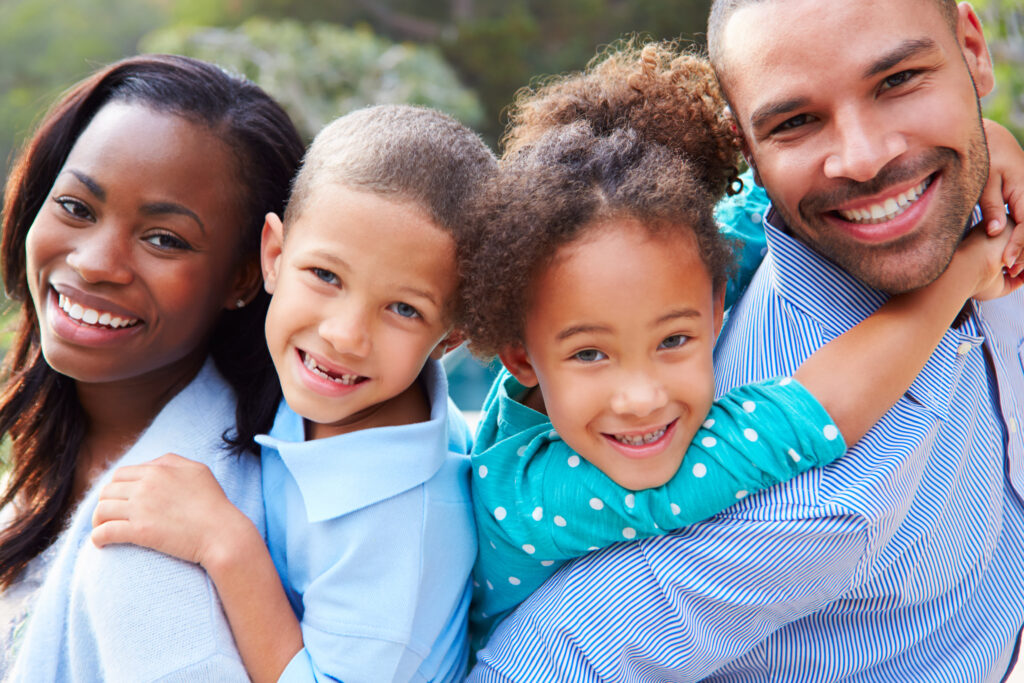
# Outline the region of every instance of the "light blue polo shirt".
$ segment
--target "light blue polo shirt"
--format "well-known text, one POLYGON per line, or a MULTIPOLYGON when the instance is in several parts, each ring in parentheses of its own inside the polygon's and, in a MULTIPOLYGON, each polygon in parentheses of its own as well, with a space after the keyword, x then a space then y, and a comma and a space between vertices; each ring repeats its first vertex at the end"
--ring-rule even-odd
POLYGON ((462 417, 448 398, 446 378, 439 362, 429 360, 419 379, 430 400, 430 421, 415 424, 368 429, 325 439, 304 441, 303 420, 282 400, 270 435, 256 437, 262 448, 262 471, 268 546, 302 630, 305 647, 291 660, 280 681, 461 681, 467 661, 467 613, 471 594, 469 577, 477 551, 469 488, 469 432, 462 417))

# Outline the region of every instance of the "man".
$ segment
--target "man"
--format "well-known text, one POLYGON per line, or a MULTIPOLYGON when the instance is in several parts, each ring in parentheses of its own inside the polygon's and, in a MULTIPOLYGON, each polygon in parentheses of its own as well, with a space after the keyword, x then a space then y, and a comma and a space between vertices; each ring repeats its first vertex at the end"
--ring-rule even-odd
MULTIPOLYGON (((1024 615, 1024 511, 1020 496, 1024 489, 1024 295, 1019 291, 995 302, 970 303, 905 396, 842 461, 751 498, 712 520, 682 532, 598 552, 561 571, 501 626, 479 658, 475 681, 782 681, 1000 681, 1011 667, 1024 615)), ((977 98, 992 88, 991 63, 974 10, 942 0, 717 0, 709 24, 709 49, 743 136, 747 157, 775 203, 766 225, 770 253, 722 335, 717 358, 719 392, 752 380, 791 373, 813 350, 866 317, 886 296, 927 284, 943 271, 967 225, 989 169, 977 98)))

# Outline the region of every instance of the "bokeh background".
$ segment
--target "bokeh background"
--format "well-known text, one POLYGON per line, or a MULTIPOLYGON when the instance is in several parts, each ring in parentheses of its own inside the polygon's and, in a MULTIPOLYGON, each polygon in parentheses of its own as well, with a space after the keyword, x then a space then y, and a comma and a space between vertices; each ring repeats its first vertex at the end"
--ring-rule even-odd
MULTIPOLYGON (((681 39, 701 46, 710 0, 0 0, 0 157, 4 181, 13 156, 45 109, 64 89, 102 64, 139 52, 176 52, 215 62, 255 80, 283 104, 308 139, 325 123, 353 108, 379 102, 408 102, 443 109, 477 130, 496 151, 504 123, 503 112, 517 89, 548 75, 582 68, 601 47, 627 36, 681 39)), ((997 90, 984 101, 986 115, 1003 123, 1024 140, 1024 4, 1019 0, 973 0, 982 19, 997 68, 997 90)), ((459 405, 471 411, 480 405, 489 373, 460 352, 446 359, 452 378, 452 392, 459 405)))

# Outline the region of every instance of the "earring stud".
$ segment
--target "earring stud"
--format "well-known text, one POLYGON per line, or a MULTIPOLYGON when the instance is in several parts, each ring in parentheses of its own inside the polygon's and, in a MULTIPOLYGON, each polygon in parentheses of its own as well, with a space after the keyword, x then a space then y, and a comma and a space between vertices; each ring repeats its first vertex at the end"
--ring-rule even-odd
POLYGON ((240 298, 238 299, 237 299, 235 303, 236 305, 236 309, 240 309, 244 307, 246 305, 246 301, 244 299, 240 298))

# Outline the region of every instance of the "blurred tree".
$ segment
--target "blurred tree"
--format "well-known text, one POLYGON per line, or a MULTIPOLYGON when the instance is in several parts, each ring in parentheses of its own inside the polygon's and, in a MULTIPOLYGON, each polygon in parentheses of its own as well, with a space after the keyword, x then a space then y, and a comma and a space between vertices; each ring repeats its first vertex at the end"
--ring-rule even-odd
POLYGON ((374 103, 408 103, 428 106, 447 112, 471 126, 477 125, 482 117, 482 108, 475 94, 464 87, 436 48, 408 43, 397 43, 375 36, 368 27, 348 29, 321 22, 306 25, 293 20, 275 21, 254 17, 234 29, 182 27, 159 30, 143 38, 139 47, 145 51, 179 53, 214 62, 243 74, 259 84, 282 103, 303 133, 310 138, 325 124, 347 111, 374 103))
POLYGON ((1015 134, 1019 140, 1024 140, 1024 7, 1019 0, 974 0, 974 5, 982 20, 996 72, 996 89, 983 102, 986 115, 1007 125, 1015 134))
POLYGON ((140 36, 164 23, 168 17, 162 0, 1 0, 0 5, 0 157, 5 178, 12 152, 31 128, 32 124, 63 89, 101 65, 134 53, 140 36))

